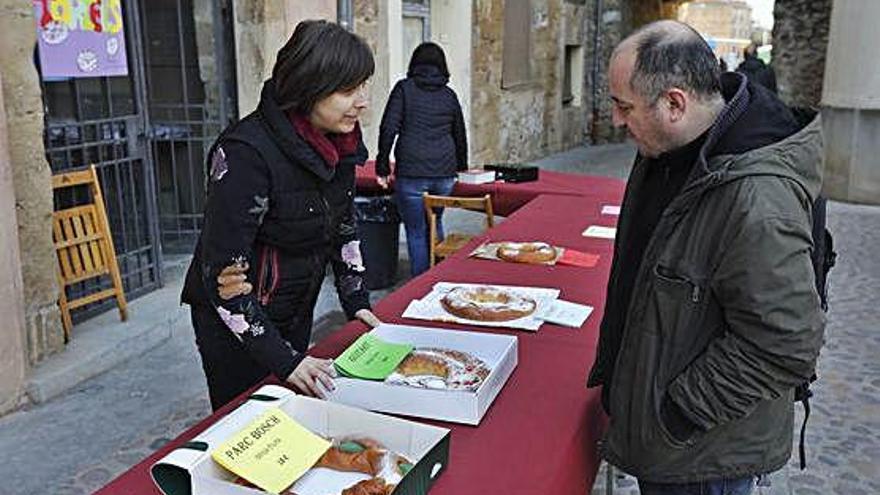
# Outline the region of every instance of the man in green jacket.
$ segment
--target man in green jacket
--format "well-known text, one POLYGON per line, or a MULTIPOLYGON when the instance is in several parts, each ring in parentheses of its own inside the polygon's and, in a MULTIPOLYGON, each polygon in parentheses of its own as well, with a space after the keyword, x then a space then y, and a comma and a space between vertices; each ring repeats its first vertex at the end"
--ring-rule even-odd
POLYGON ((613 53, 608 74, 615 126, 625 127, 640 150, 628 182, 621 213, 597 357, 590 374, 589 386, 603 386, 603 404, 611 420, 601 448, 606 460, 638 478, 642 494, 691 494, 738 495, 751 493, 756 477, 781 468, 789 459, 792 445, 794 388, 812 376, 823 338, 824 321, 811 264, 811 207, 821 187, 821 138, 819 121, 802 122, 770 92, 735 73, 721 74, 711 49, 694 29, 676 21, 662 21, 643 27, 620 44, 613 53))

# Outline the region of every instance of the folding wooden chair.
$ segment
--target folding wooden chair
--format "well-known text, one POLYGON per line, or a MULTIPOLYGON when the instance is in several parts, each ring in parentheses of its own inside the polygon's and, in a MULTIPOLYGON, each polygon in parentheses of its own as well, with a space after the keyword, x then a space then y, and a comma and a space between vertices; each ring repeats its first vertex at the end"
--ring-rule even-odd
POLYGON ((60 288, 59 302, 65 336, 65 341, 69 341, 72 325, 70 311, 88 304, 115 297, 122 322, 127 320, 127 306, 96 168, 92 164, 89 169, 54 175, 52 179, 53 190, 88 184, 92 202, 53 212, 53 238, 58 260, 57 275, 60 288), (112 288, 97 291, 69 301, 65 290, 68 286, 100 276, 109 276, 112 283, 112 288))
POLYGON ((456 208, 474 211, 483 211, 486 215, 486 228, 491 228, 494 224, 494 215, 490 195, 486 194, 482 197, 458 197, 431 195, 423 192, 423 200, 429 225, 430 266, 433 267, 437 258, 446 258, 460 249, 471 240, 473 236, 460 233, 446 233, 442 241, 438 240, 436 208, 456 208))

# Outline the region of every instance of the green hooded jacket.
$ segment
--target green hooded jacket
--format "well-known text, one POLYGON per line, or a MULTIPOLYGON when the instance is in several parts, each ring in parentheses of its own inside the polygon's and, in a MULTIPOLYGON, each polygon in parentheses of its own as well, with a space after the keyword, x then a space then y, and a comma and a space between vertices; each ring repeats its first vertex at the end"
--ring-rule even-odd
MULTIPOLYGON (((793 433, 793 390, 812 375, 823 339, 825 321, 816 289, 811 261, 811 206, 820 192, 822 169, 821 123, 817 117, 798 132, 778 142, 737 155, 721 155, 698 161, 684 186, 663 213, 645 249, 628 308, 618 351, 609 351, 603 334, 588 385, 607 387, 610 426, 601 445, 602 455, 611 463, 643 480, 660 483, 682 483, 763 474, 779 469, 790 459, 793 433), (664 401, 671 401, 695 428, 686 438, 675 437, 660 410, 664 401)), ((635 163, 622 206, 619 229, 628 221, 627 206, 638 191, 645 164, 635 163)), ((616 243, 615 253, 627 248, 616 243)))

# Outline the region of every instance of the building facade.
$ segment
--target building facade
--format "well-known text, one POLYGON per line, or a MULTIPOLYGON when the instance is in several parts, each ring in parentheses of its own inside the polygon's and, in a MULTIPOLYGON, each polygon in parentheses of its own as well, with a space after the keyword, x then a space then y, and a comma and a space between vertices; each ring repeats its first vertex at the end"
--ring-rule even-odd
POLYGON ((752 42, 752 9, 746 2, 737 0, 702 0, 687 2, 679 6, 677 16, 679 20, 692 26, 703 35, 719 59, 723 59, 732 71, 743 59, 743 50, 752 42))

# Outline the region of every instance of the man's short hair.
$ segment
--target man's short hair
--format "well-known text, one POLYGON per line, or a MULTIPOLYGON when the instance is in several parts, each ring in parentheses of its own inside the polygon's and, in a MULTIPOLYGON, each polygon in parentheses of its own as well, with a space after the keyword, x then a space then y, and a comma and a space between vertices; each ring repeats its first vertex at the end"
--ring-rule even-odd
POLYGON ((699 33, 688 25, 675 21, 658 21, 640 29, 629 38, 634 42, 635 62, 630 83, 633 90, 652 104, 658 100, 664 92, 673 87, 688 91, 702 99, 708 99, 720 95, 721 87, 720 79, 721 71, 717 59, 709 46, 699 33))

